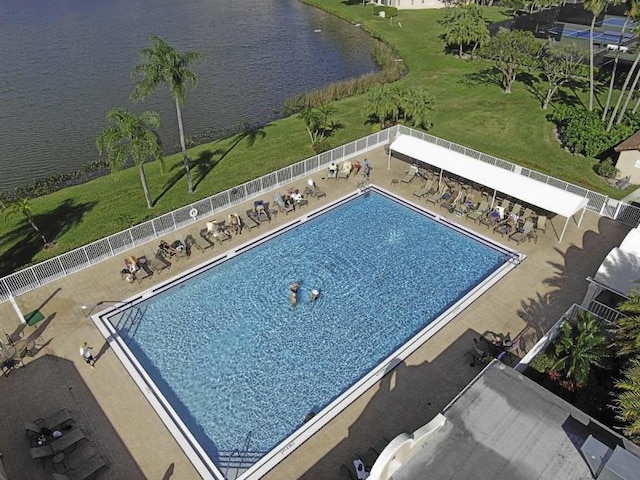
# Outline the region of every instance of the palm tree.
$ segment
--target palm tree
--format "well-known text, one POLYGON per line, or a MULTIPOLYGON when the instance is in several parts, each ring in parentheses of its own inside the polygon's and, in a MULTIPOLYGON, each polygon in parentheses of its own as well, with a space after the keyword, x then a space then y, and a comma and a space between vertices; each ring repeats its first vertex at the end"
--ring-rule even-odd
POLYGON ((589 111, 593 111, 594 95, 594 45, 593 38, 596 20, 605 8, 607 4, 607 0, 585 0, 584 5, 585 10, 591 12, 593 16, 590 28, 590 41, 589 45, 590 49, 590 88, 589 107, 589 111))
POLYGON ((614 344, 617 349, 617 355, 622 356, 636 355, 640 350, 640 294, 634 293, 630 295, 629 299, 619 304, 616 309, 628 315, 617 319, 613 328, 615 336, 614 344))
POLYGON ((614 401, 614 408, 617 414, 617 418, 625 423, 623 430, 624 434, 634 441, 640 440, 640 358, 634 358, 631 362, 629 367, 623 372, 623 379, 616 381, 615 386, 618 392, 614 401))
POLYGON ((614 60, 607 97, 602 116, 602 122, 606 121, 607 116, 615 83, 616 74, 619 61, 619 57, 621 52, 620 46, 622 45, 623 35, 626 30, 627 25, 630 19, 635 18, 640 14, 640 3, 636 0, 626 0, 627 8, 625 19, 621 31, 617 46, 618 46, 614 60))
POLYGON ((139 63, 133 67, 132 76, 137 83, 131 97, 136 100, 145 98, 161 85, 167 86, 174 98, 178 123, 180 142, 183 155, 183 159, 189 194, 194 191, 186 145, 182 117, 182 111, 181 107, 184 103, 185 91, 188 85, 194 87, 197 83, 197 77, 189 68, 192 63, 203 56, 197 52, 189 52, 181 53, 157 36, 151 36, 152 45, 141 50, 139 63))
POLYGON ((588 312, 580 311, 575 326, 567 320, 562 326, 560 335, 556 343, 556 361, 551 370, 561 373, 572 389, 586 385, 592 366, 602 366, 602 360, 607 356, 607 340, 594 316, 588 312))
POLYGON ((432 125, 433 119, 435 115, 434 106, 434 97, 429 93, 423 89, 407 89, 401 92, 402 98, 402 111, 405 122, 414 127, 421 127, 428 130, 432 125))
POLYGON ((153 203, 150 194, 144 168, 145 161, 158 160, 162 170, 164 166, 160 142, 155 131, 160 125, 160 117, 156 112, 144 111, 139 116, 122 108, 116 108, 109 111, 106 117, 110 123, 97 138, 96 147, 101 155, 106 149, 108 153, 109 165, 113 174, 117 174, 120 169, 126 165, 128 160, 132 159, 134 164, 138 169, 148 207, 152 209, 153 203))
POLYGON ((23 215, 36 233, 40 236, 45 246, 48 244, 48 243, 44 235, 40 230, 35 223, 33 219, 33 212, 31 203, 28 198, 23 198, 5 205, 3 203, 3 210, 8 214, 19 213, 23 215))

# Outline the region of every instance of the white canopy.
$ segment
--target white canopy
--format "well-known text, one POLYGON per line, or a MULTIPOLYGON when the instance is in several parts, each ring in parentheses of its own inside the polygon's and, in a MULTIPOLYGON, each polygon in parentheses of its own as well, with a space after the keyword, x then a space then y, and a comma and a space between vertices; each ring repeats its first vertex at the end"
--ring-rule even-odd
POLYGON ((620 249, 626 252, 632 253, 639 257, 640 257, 640 229, 637 228, 630 230, 630 231, 620 245, 620 249))
POLYGON ((637 253, 633 253, 625 251, 619 248, 613 248, 602 263, 594 277, 594 280, 611 290, 627 297, 631 290, 640 288, 640 259, 637 253))
MULTIPOLYGON (((471 181, 491 188, 502 193, 567 218, 567 220, 580 210, 585 211, 589 199, 552 186, 467 156, 463 154, 417 138, 406 135, 401 135, 390 145, 390 151, 394 151, 467 179, 471 181)), ((561 241, 566 228, 566 224, 560 236, 561 241)))

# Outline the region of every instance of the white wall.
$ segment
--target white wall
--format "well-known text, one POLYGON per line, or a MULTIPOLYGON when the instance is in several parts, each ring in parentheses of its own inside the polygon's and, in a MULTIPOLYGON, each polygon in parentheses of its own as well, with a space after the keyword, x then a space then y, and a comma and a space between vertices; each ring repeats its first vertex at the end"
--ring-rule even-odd
POLYGON ((630 182, 634 184, 640 184, 640 151, 637 150, 621 151, 615 167, 620 171, 619 177, 622 178, 630 175, 630 182))

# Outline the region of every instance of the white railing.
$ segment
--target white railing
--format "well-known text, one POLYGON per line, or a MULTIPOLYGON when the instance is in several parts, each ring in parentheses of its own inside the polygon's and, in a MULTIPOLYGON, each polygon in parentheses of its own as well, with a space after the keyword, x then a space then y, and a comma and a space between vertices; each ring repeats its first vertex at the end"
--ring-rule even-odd
POLYGON ((289 183, 305 177, 322 169, 331 162, 340 162, 387 144, 394 129, 387 129, 304 160, 238 186, 193 203, 92 243, 27 268, 0 279, 0 303, 71 274, 123 253, 137 246, 166 235, 176 230, 194 223, 190 213, 192 209, 197 210, 197 220, 204 218, 289 183))
POLYGON ((593 300, 589 306, 588 310, 600 318, 606 321, 613 323, 617 321, 620 317, 627 317, 624 313, 620 312, 614 308, 608 306, 597 301, 593 300))
POLYGON ((163 215, 154 219, 40 263, 0 279, 0 303, 63 277, 120 254, 132 248, 158 238, 193 223, 194 219, 189 214, 194 207, 198 212, 197 219, 213 215, 220 211, 317 172, 331 162, 340 162, 389 143, 399 134, 407 134, 458 152, 479 160, 585 197, 589 199, 588 209, 604 216, 612 218, 632 227, 640 225, 640 208, 625 203, 512 163, 405 126, 395 126, 344 145, 302 161, 163 215))

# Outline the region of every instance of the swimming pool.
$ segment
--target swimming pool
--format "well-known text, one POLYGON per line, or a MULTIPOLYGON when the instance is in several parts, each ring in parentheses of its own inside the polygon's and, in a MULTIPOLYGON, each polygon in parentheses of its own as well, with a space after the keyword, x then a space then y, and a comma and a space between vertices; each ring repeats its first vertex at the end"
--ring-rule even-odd
POLYGON ((310 411, 319 412, 483 281, 513 258, 512 253, 461 233, 382 194, 370 191, 280 233, 243 253, 193 273, 187 282, 171 281, 148 299, 137 299, 133 308, 112 314, 109 318, 123 341, 208 455, 217 462, 221 456, 244 449, 265 454, 297 429, 310 411), (288 301, 288 285, 294 281, 301 282, 300 304, 293 310, 288 301), (314 287, 321 291, 321 299, 312 304, 307 298, 314 287))

